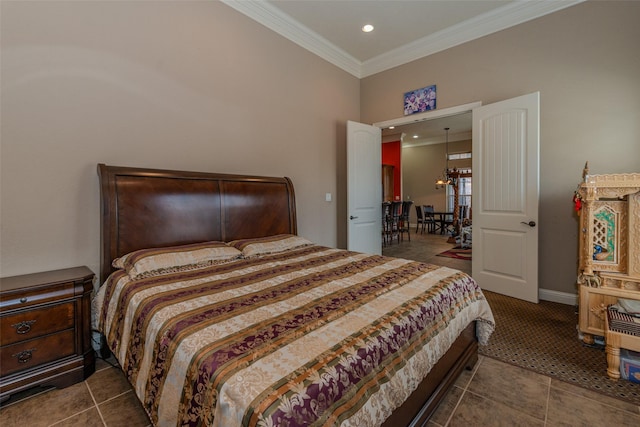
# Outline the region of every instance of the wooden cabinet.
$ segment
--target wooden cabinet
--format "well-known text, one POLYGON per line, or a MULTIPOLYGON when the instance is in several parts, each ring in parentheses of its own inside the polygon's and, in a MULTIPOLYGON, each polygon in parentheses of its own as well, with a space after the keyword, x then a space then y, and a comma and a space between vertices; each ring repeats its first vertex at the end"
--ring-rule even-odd
POLYGON ((91 344, 90 314, 94 275, 86 266, 66 269, 4 278, 0 280, 0 400, 4 400, 14 393, 38 385, 51 385, 62 388, 83 380, 95 371, 95 356, 91 344))
POLYGON ((640 300, 640 173, 589 175, 586 165, 582 181, 575 195, 581 204, 580 210, 578 286, 579 290, 579 328, 585 342, 590 344, 594 342, 593 335, 605 337, 605 327, 606 307, 617 302, 618 298, 635 299, 640 300))

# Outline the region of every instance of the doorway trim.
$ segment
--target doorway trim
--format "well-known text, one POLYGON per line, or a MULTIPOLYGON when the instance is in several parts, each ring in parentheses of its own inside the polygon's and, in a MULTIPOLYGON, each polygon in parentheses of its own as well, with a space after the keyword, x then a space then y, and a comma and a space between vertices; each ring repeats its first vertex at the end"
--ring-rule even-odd
MULTIPOLYGON (((422 121, 441 118, 453 115, 470 112, 475 108, 482 106, 482 101, 477 101, 443 109, 431 111, 373 123, 373 125, 383 129, 393 126, 399 126, 422 121)), ((560 303, 568 305, 577 305, 577 295, 538 287, 539 299, 542 300, 560 303)))
POLYGON ((482 102, 478 101, 470 103, 438 110, 435 110, 389 120, 373 123, 373 126, 379 127, 381 129, 387 128, 391 126, 399 126, 422 121, 442 118, 472 111, 474 108, 482 106, 482 102))

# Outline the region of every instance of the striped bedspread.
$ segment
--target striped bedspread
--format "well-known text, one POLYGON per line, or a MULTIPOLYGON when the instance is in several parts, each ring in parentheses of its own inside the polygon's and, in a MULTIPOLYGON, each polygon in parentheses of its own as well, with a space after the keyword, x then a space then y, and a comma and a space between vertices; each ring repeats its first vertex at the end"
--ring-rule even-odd
POLYGON ((494 319, 482 292, 472 278, 460 271, 417 262, 310 245, 279 253, 232 260, 191 271, 175 272, 133 280, 124 270, 115 271, 95 295, 93 310, 94 327, 102 332, 153 423, 160 426, 192 425, 231 426, 286 426, 319 425, 372 426, 381 424, 409 395, 468 324, 476 319, 479 342, 485 344, 494 328, 494 319))

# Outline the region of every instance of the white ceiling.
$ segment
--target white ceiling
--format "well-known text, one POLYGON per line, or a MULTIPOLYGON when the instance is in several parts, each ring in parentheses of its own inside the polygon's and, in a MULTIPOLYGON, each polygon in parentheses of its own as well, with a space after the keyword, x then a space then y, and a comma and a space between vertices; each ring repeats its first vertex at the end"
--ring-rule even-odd
POLYGON ((483 13, 495 13, 495 9, 512 2, 511 0, 489 1, 410 1, 403 0, 371 1, 292 1, 270 0, 269 2, 298 22, 315 32, 359 61, 364 62, 417 40, 431 35, 452 26, 471 19, 483 13), (375 29, 370 33, 363 33, 360 28, 366 23, 374 25, 375 29))
POLYGON ((386 128, 382 129, 382 138, 383 142, 388 142, 402 140, 402 146, 404 147, 444 143, 446 139, 446 133, 445 128, 450 128, 448 142, 467 140, 471 140, 472 124, 472 116, 471 112, 466 112, 445 117, 417 122, 395 127, 394 129, 386 128))
POLYGON ((362 78, 533 19, 579 3, 585 0, 317 0, 221 0, 228 5, 357 77, 362 78), (365 23, 373 24, 376 30, 365 34, 360 30, 365 23))

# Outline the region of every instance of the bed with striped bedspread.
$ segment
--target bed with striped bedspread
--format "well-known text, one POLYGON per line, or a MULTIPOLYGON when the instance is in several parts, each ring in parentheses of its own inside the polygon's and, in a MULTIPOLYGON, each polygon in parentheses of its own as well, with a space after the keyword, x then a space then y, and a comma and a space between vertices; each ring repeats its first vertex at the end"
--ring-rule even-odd
POLYGON ((281 250, 234 257, 191 270, 169 269, 160 273, 132 277, 125 268, 115 271, 101 286, 93 303, 93 326, 102 333, 155 426, 194 425, 221 426, 286 426, 319 425, 372 426, 380 424, 406 399, 467 325, 477 320, 476 333, 480 344, 486 343, 494 327, 493 315, 481 290, 470 276, 453 269, 400 259, 365 254, 307 244, 281 250))

